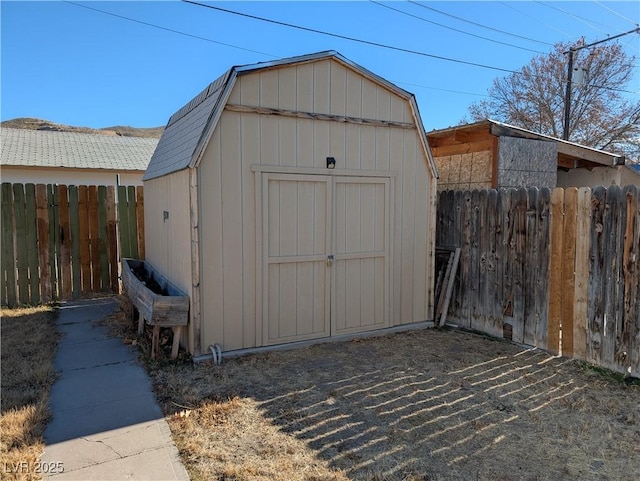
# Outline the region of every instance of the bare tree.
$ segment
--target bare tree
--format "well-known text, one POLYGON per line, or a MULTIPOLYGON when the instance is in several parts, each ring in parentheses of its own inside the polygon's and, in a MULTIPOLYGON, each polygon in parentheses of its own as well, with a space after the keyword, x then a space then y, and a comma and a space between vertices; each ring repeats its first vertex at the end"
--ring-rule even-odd
MULTIPOLYGON (((632 80, 635 57, 629 57, 617 42, 578 50, 574 52, 574 66, 585 70, 585 78, 581 81, 575 76, 572 83, 571 110, 568 133, 571 141, 596 148, 626 155, 630 159, 640 159, 640 104, 638 92, 628 92, 627 87, 632 80)), ((561 43, 554 46, 554 51, 545 56, 538 56, 517 72, 494 80, 489 92, 489 99, 472 104, 469 108, 469 113, 473 121, 490 118, 561 139, 563 132, 563 124, 568 55, 564 54, 571 48, 584 45, 584 39, 576 45, 561 43)))

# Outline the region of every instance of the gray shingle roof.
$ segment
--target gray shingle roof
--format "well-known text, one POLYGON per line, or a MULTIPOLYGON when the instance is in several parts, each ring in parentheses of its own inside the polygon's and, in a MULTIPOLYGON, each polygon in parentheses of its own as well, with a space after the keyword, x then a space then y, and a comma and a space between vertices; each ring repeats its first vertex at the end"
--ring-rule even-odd
POLYGON ((122 171, 145 171, 158 142, 157 138, 143 138, 69 132, 29 130, 22 129, 2 128, 0 132, 2 142, 0 160, 1 166, 57 167, 87 169, 104 169, 122 171))
POLYGON ((373 78, 401 96, 407 98, 413 98, 412 94, 348 60, 335 51, 327 51, 267 62, 233 67, 208 86, 187 104, 175 113, 170 119, 144 176, 142 180, 148 180, 182 170, 194 165, 205 144, 208 140, 207 135, 211 133, 223 109, 230 91, 237 76, 258 70, 333 57, 352 67, 366 76, 373 78))

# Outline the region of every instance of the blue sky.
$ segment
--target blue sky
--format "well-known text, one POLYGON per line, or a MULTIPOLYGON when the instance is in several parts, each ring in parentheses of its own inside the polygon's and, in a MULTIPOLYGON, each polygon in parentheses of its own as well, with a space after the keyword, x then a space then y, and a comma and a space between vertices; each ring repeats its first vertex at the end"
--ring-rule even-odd
MULTIPOLYGON (((574 41, 584 36, 588 43, 634 29, 640 21, 640 4, 636 1, 518 1, 374 2, 370 1, 274 2, 216 2, 198 1, 217 7, 421 53, 425 55, 384 48, 287 27, 177 1, 149 2, 115 2, 59 1, 37 2, 1 1, 1 77, 0 116, 3 121, 18 117, 37 117, 65 124, 98 128, 116 125, 152 127, 165 125, 169 116, 230 67, 326 50, 336 50, 344 56, 416 95, 426 130, 437 129, 457 124, 466 114, 470 103, 483 99, 493 80, 525 65, 535 56, 547 54, 558 41, 574 41)), ((640 58, 640 34, 631 34, 619 39, 628 54, 640 58)), ((635 101, 640 97, 640 67, 636 67, 634 80, 629 88, 635 101)))

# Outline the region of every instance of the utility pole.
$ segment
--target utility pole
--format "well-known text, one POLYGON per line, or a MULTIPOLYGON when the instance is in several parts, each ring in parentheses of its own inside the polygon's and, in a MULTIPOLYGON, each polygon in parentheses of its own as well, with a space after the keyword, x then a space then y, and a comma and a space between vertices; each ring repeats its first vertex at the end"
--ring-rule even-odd
POLYGON ((635 29, 601 40, 583 46, 571 47, 568 51, 563 53, 569 55, 568 62, 567 82, 565 96, 563 131, 563 140, 569 140, 569 129, 571 106, 572 82, 574 57, 574 53, 582 49, 587 48, 612 40, 625 36, 632 33, 640 33, 640 27, 635 28, 635 29))

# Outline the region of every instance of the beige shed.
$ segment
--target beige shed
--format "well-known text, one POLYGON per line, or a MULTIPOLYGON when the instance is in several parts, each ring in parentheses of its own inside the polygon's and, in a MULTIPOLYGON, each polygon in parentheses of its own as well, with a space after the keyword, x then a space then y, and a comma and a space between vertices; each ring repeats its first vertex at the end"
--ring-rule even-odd
POLYGON ((171 117, 144 176, 146 260, 190 296, 190 321, 186 343, 193 356, 205 355, 211 345, 219 344, 224 352, 355 335, 380 330, 405 328, 433 319, 436 172, 414 96, 332 51, 230 69, 171 117))

